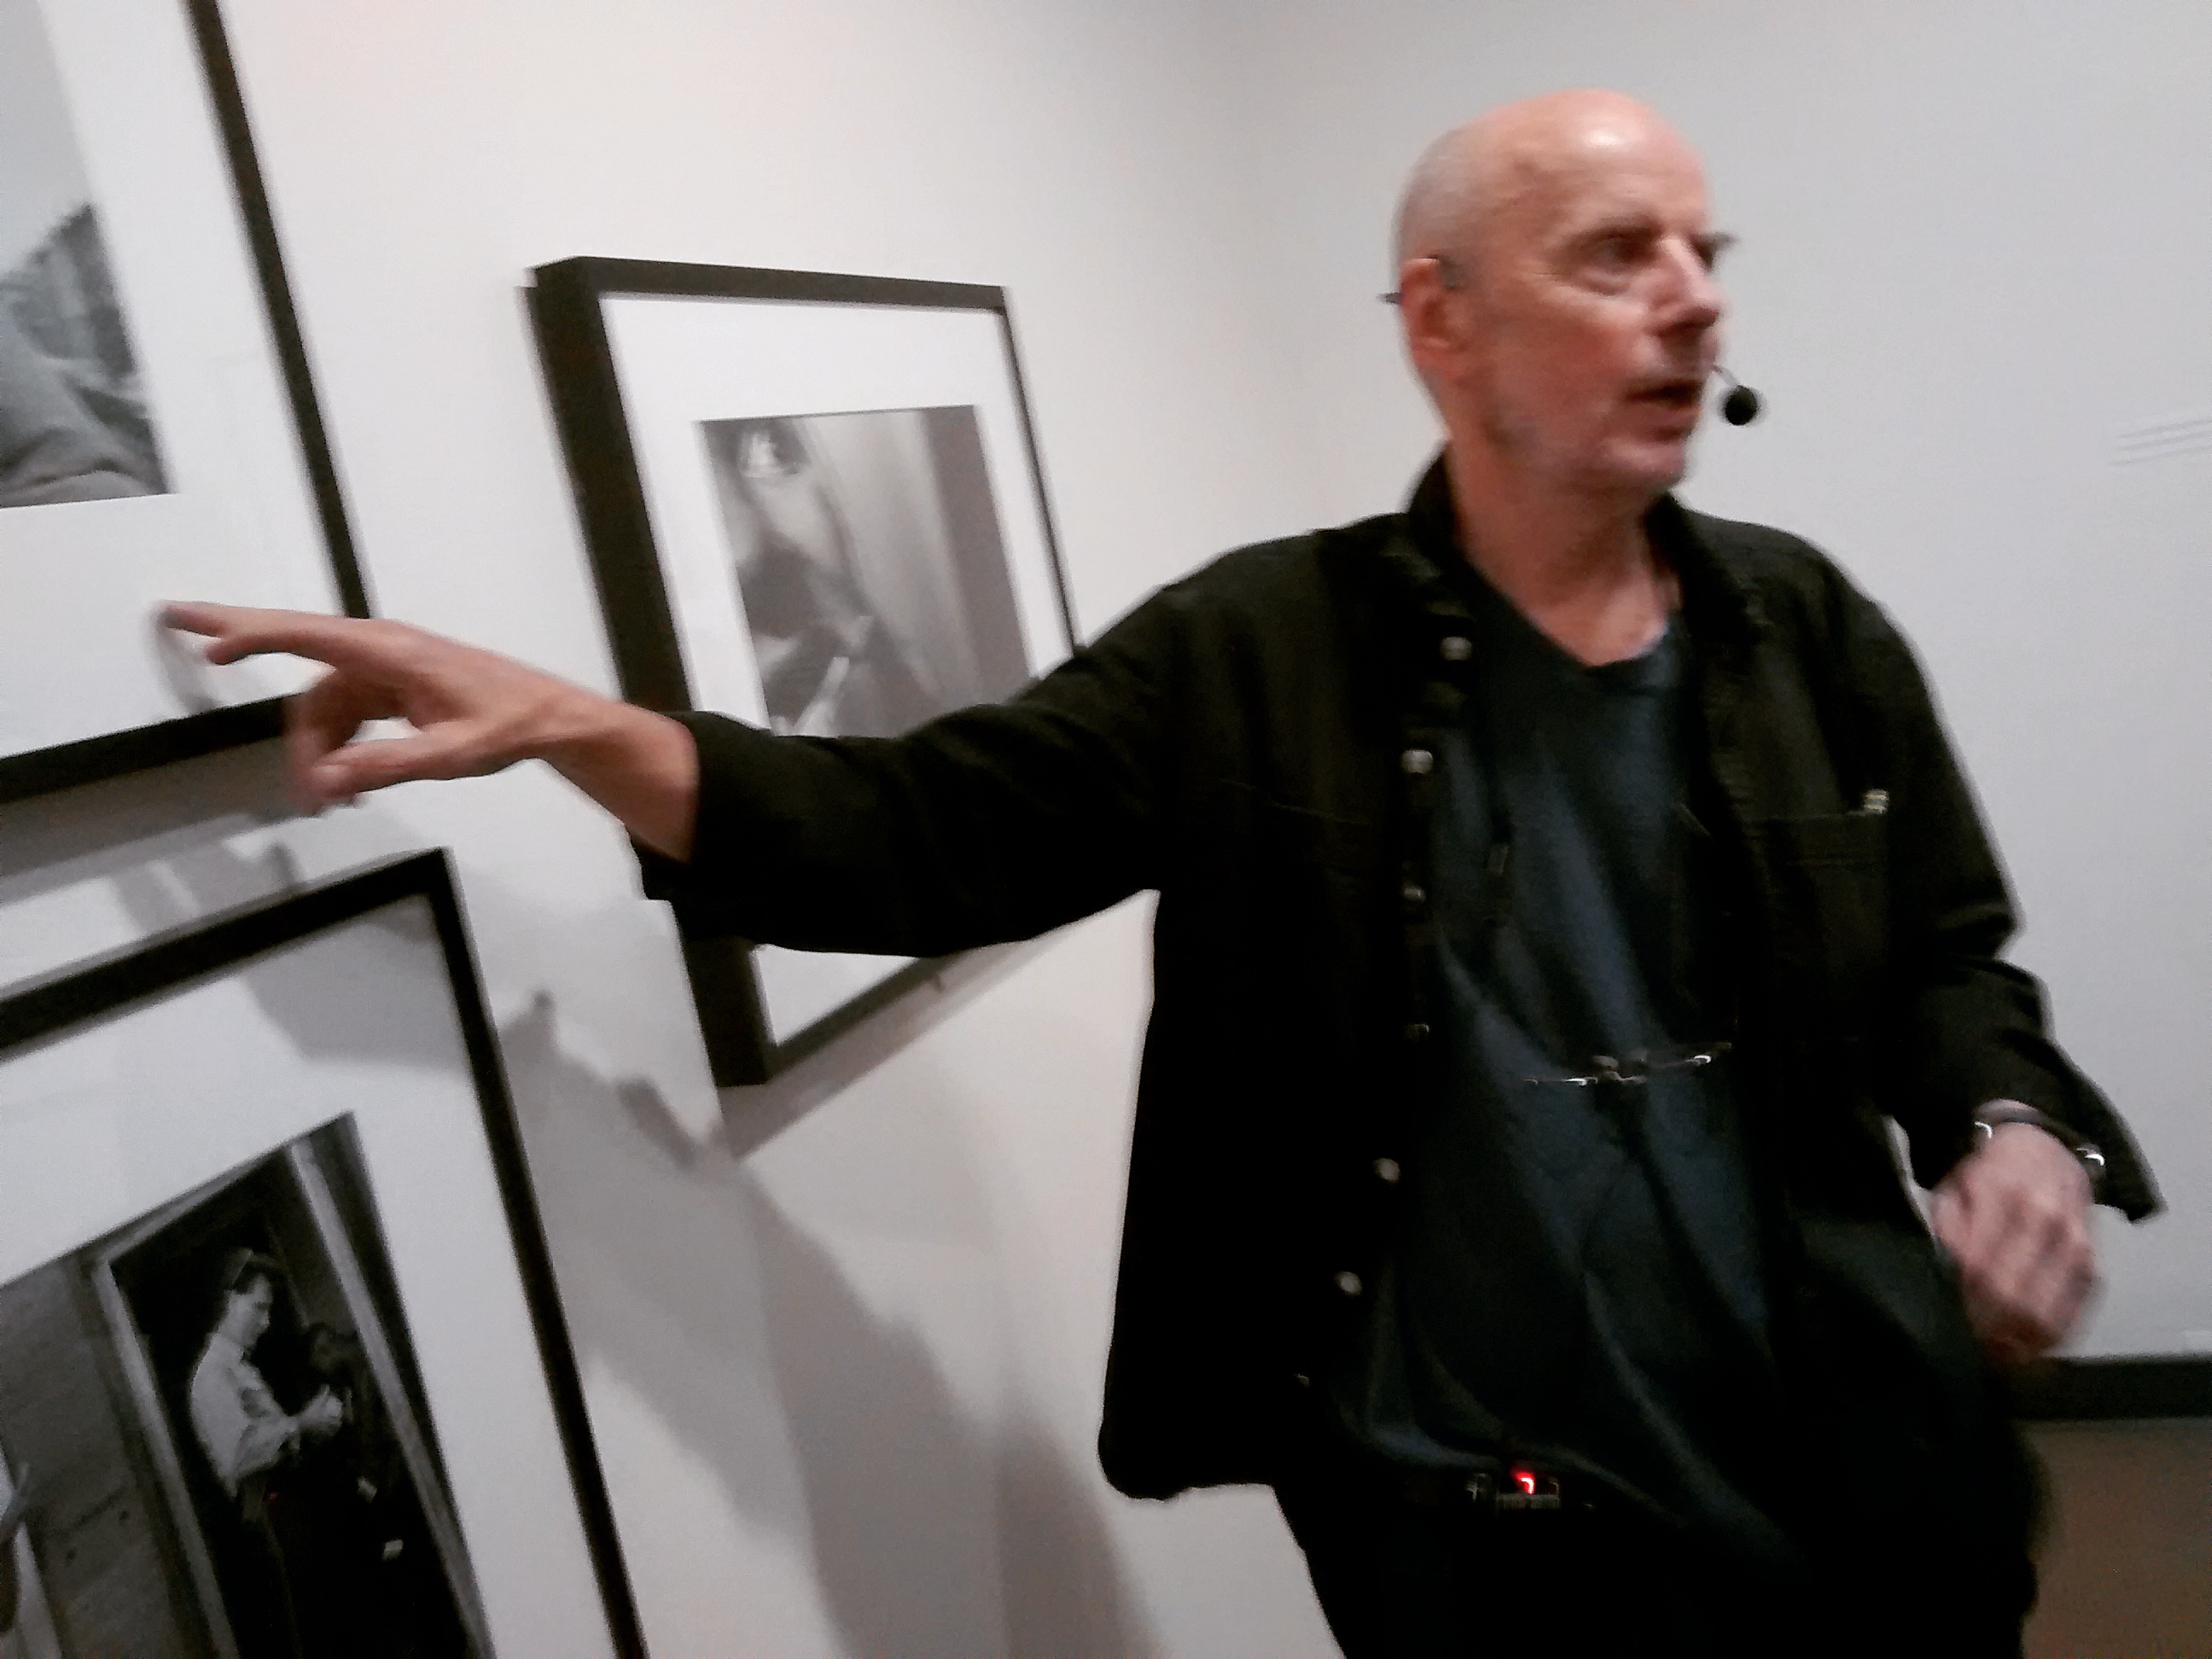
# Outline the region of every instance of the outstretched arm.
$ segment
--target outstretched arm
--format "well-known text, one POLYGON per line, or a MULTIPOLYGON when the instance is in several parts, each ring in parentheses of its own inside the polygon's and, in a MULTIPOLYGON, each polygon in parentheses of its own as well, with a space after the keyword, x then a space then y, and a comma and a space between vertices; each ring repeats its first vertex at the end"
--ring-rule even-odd
POLYGON ((482 775, 532 757, 544 760, 622 822, 637 842, 678 862, 689 858, 698 794, 698 761, 691 734, 679 721, 585 690, 496 653, 463 645, 403 623, 204 604, 175 604, 161 613, 167 626, 206 637, 205 656, 218 665, 265 653, 289 654, 323 663, 331 671, 288 705, 286 744, 292 787, 302 805, 314 811, 402 781, 482 775), (355 742, 365 723, 404 719, 414 730, 404 736, 355 742))
POLYGON ((207 636, 210 661, 281 652, 325 663, 331 671, 289 705, 286 738, 295 791, 313 808, 401 781, 485 775, 526 758, 543 758, 620 819, 647 854, 647 892, 672 902, 687 932, 811 949, 926 957, 1042 933, 1154 884, 1170 771, 1164 738, 1180 608, 1171 592, 1146 605, 1010 704, 958 710, 896 739, 781 738, 714 714, 668 717, 603 697, 505 658, 398 623, 199 605, 170 605, 168 625, 207 636), (415 729, 402 737, 356 740, 364 723, 401 718, 415 729))
POLYGON ((701 763, 693 852, 685 867, 646 860, 647 892, 670 900, 691 937, 727 934, 797 949, 928 957, 1037 934, 1162 882, 1178 793, 1174 681, 1178 605, 1172 592, 1144 606, 1009 703, 957 710, 894 739, 777 737, 715 715, 687 715, 701 763))

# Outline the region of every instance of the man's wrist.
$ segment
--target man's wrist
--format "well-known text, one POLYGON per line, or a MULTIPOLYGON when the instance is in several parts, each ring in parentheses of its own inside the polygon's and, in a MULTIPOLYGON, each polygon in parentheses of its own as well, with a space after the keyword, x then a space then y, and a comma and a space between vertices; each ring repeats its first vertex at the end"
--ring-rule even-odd
POLYGON ((577 770, 589 770, 602 767, 635 738, 635 717, 647 713, 635 706, 564 681, 554 682, 558 688, 538 713, 535 722, 538 728, 527 740, 529 754, 544 760, 568 777, 577 770))
POLYGON ((575 688, 575 702, 550 714, 548 736, 537 751, 564 777, 617 817, 636 840, 673 860, 688 860, 696 811, 698 769, 696 746, 689 729, 672 717, 575 688))
POLYGON ((2100 1196, 2107 1164, 2099 1146, 2060 1121, 2022 1102, 1997 1100, 1986 1103, 1973 1115, 1972 1131, 1978 1143, 1992 1140, 2000 1128, 2016 1126, 2039 1129, 2056 1140, 2073 1156, 2087 1176, 2093 1201, 2100 1196))

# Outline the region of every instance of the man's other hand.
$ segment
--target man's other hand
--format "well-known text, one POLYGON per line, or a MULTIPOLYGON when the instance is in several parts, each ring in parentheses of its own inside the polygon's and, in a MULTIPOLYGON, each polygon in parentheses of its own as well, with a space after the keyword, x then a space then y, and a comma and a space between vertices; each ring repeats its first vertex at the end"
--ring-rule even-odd
POLYGON ((331 671, 288 703, 285 742, 291 784, 302 805, 311 811, 351 801, 362 793, 404 781, 483 775, 528 758, 543 758, 624 822, 637 839, 674 858, 688 857, 696 799, 696 756, 690 732, 672 720, 595 694, 509 659, 395 622, 182 602, 163 609, 165 625, 207 638, 207 660, 222 665, 264 653, 289 654, 325 664, 331 671), (364 724, 400 719, 414 729, 404 736, 356 742, 364 724))
POLYGON ((2071 1151, 2056 1137, 2030 1124, 2004 1123, 1953 1170, 1933 1193, 1929 1224, 1959 1268, 1972 1323, 1986 1352, 2000 1364, 2021 1364, 2043 1354, 2070 1334, 2097 1280, 2089 1218, 2092 1195, 2088 1177, 2071 1151))

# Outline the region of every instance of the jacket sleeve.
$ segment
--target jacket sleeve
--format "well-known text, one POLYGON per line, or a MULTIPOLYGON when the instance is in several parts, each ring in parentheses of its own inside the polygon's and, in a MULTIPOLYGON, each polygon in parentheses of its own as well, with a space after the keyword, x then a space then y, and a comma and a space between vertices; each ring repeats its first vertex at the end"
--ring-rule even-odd
POLYGON ((1009 703, 959 710, 893 739, 779 737, 717 714, 684 715, 699 746, 700 792, 690 860, 681 865, 640 849, 648 896, 671 901, 690 937, 732 936, 798 949, 927 957, 1035 935, 1155 884, 1167 766, 1166 714, 1173 701, 1178 598, 1168 589, 1009 703))
POLYGON ((2102 1200, 2139 1219, 2160 1206, 2148 1170, 2117 1112, 2050 1037, 2042 987, 2033 975, 1999 957, 2017 925, 2013 900, 1992 844, 1911 650, 1877 605, 1845 587, 1841 626, 1866 736, 1863 775, 1887 789, 1891 975, 1887 1016, 1876 1032, 1877 1073, 1891 1081, 1888 1108, 1910 1137, 1915 1178, 1931 1187, 1971 1149, 1972 1112, 1992 1099, 2020 1100, 2067 1124, 2097 1144, 2108 1163, 2102 1200))

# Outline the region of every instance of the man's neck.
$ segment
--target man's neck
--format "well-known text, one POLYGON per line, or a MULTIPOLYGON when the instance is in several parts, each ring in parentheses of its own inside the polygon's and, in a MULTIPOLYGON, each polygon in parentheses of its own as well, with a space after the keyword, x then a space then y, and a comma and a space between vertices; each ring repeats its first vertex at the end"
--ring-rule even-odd
POLYGON ((1633 658, 1647 651, 1663 631, 1678 598, 1674 576, 1651 547, 1642 522, 1650 501, 1636 494, 1596 496, 1551 489, 1468 457, 1457 445, 1446 453, 1462 549, 1469 560, 1534 625, 1579 661, 1593 665, 1633 658))

